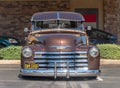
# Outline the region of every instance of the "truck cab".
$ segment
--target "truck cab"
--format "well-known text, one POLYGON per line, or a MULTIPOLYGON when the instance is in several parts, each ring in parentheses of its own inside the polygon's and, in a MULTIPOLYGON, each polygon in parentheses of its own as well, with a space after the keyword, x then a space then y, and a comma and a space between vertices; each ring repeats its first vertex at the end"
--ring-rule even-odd
POLYGON ((30 28, 27 40, 27 45, 22 48, 21 59, 21 65, 20 74, 22 77, 25 76, 39 76, 43 77, 45 76, 57 78, 58 77, 64 77, 68 78, 73 77, 80 77, 84 76, 85 77, 87 76, 92 77, 96 77, 100 72, 99 66, 100 62, 100 55, 99 50, 96 46, 92 45, 89 45, 88 38, 88 37, 85 31, 84 23, 85 19, 84 18, 81 14, 73 12, 40 12, 33 14, 33 15, 31 19, 31 28, 30 28))

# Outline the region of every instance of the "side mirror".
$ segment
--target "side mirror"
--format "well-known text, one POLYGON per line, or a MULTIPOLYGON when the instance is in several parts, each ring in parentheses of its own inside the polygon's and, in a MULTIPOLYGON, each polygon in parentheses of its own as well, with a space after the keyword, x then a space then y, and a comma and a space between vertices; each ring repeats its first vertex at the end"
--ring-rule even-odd
POLYGON ((28 28, 24 28, 24 32, 28 32, 30 30, 28 28))
POLYGON ((92 30, 92 26, 87 26, 87 30, 92 30))

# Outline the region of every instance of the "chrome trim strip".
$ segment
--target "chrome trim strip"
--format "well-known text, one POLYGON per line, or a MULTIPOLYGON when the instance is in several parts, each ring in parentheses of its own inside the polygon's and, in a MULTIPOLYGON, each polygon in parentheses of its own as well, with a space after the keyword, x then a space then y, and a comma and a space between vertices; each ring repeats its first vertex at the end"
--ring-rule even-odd
POLYGON ((87 56, 75 56, 73 55, 69 56, 71 55, 65 56, 39 56, 35 55, 34 58, 46 58, 53 59, 53 58, 57 59, 66 58, 87 58, 87 56))
POLYGON ((80 63, 81 64, 75 64, 75 66, 88 66, 88 64, 84 64, 80 63))
POLYGON ((57 76, 57 73, 56 62, 54 64, 54 77, 56 80, 57 76))
POLYGON ((60 19, 60 15, 58 11, 57 14, 57 20, 60 19))
POLYGON ((69 62, 67 62, 67 74, 66 75, 68 79, 70 77, 69 66, 69 62))
MULTIPOLYGON (((21 75, 26 76, 34 76, 47 77, 54 77, 54 73, 39 73, 35 72, 37 73, 32 73, 20 72, 21 75)), ((94 73, 90 72, 92 73, 69 73, 69 76, 72 77, 91 77, 100 75, 100 73, 94 73)), ((57 77, 66 77, 66 73, 57 73, 57 77)))
POLYGON ((54 49, 60 50, 72 47, 68 45, 54 45, 49 47, 54 48, 56 48, 54 49))
POLYGON ((46 64, 39 64, 40 67, 46 67, 48 65, 46 64))
MULTIPOLYGON (((65 76, 66 78, 67 70, 63 70, 59 71, 57 69, 57 73, 55 75, 54 70, 49 71, 51 70, 31 70, 21 69, 20 74, 26 76, 42 76, 40 77, 47 76, 47 77, 50 76, 57 78, 54 76, 58 76, 56 77, 61 76, 65 76)), ((74 77, 72 76, 76 77, 80 76, 80 77, 84 76, 82 77, 87 76, 96 76, 100 75, 100 70, 69 70, 69 77, 74 77)))
POLYGON ((87 56, 75 56, 75 58, 87 58, 87 56))
POLYGON ((82 63, 87 62, 89 61, 86 59, 78 59, 74 61, 77 62, 84 62, 82 63))
POLYGON ((37 63, 42 62, 48 62, 52 63, 57 62, 70 62, 68 63, 73 62, 73 63, 76 62, 84 62, 82 63, 87 62, 89 61, 87 59, 77 60, 43 60, 39 59, 41 60, 35 60, 33 61, 37 63))
POLYGON ((36 55, 37 54, 87 54, 87 51, 76 51, 74 52, 37 52, 33 53, 36 55))
POLYGON ((38 33, 47 32, 51 32, 55 31, 55 32, 59 29, 59 31, 71 32, 78 33, 86 34, 87 33, 81 30, 77 30, 73 28, 68 28, 70 29, 65 28, 55 28, 51 29, 50 28, 46 29, 43 29, 30 32, 32 33, 31 34, 36 33, 40 32, 38 33))
MULTIPOLYGON (((70 68, 69 72, 73 73, 77 73, 75 72, 80 73, 78 72, 83 73, 88 73, 86 72, 91 73, 98 73, 100 71, 98 70, 89 70, 83 69, 71 70, 70 68)), ((54 73, 54 70, 39 70, 27 69, 21 69, 21 72, 25 72, 28 73, 26 72, 30 73, 29 72, 31 73, 34 72, 32 73, 37 72, 40 73, 38 72, 43 72, 47 73, 45 72, 50 73, 54 73)), ((57 70, 58 73, 67 72, 67 70, 57 70)))
MULTIPOLYGON (((68 65, 74 67, 75 66, 80 66, 87 67, 88 65, 89 64, 84 64, 80 63, 82 64, 76 64, 72 63, 68 65)), ((63 63, 57 63, 56 66, 58 67, 62 67, 60 68, 65 67, 67 66, 67 64, 63 63)), ((44 65, 40 64, 40 66, 43 66, 54 67, 54 64, 52 63, 48 64, 45 65, 44 63, 44 65)))
POLYGON ((49 60, 44 59, 46 60, 41 59, 43 60, 39 59, 41 60, 34 60, 34 62, 38 63, 43 62, 47 62, 49 60))

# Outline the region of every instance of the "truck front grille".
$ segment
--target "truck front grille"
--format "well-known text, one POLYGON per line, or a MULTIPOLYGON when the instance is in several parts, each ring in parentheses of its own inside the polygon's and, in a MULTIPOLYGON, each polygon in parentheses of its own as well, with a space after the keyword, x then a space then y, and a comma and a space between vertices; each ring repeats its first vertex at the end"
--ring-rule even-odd
POLYGON ((35 52, 34 55, 34 61, 39 64, 39 69, 44 69, 48 70, 46 69, 52 69, 50 70, 54 69, 55 66, 57 69, 62 69, 60 70, 64 69, 67 69, 69 66, 69 70, 85 69, 89 68, 88 67, 87 51, 81 51, 79 52, 35 52))

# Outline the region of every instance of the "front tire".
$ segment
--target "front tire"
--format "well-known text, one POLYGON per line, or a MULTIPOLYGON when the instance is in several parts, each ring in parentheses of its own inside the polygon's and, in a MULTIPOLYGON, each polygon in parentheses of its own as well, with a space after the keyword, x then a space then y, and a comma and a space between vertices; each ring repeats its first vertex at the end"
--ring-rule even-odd
POLYGON ((22 79, 26 79, 27 77, 28 76, 24 76, 20 74, 19 73, 18 78, 22 79))
POLYGON ((97 76, 91 76, 86 78, 90 79, 88 80, 93 80, 97 79, 97 76))

